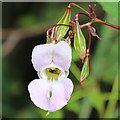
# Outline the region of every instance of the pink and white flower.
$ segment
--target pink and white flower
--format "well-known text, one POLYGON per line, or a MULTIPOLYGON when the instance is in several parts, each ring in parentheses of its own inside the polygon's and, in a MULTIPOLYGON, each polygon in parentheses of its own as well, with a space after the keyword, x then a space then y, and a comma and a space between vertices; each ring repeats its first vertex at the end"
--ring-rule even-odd
POLYGON ((73 90, 73 85, 72 81, 68 78, 67 77, 69 73, 70 64, 71 64, 72 53, 69 44, 64 41, 61 41, 56 44, 46 44, 35 46, 32 53, 32 61, 34 69, 37 71, 39 78, 32 81, 31 82, 28 86, 29 94, 30 92, 30 97, 34 104, 40 108, 48 111, 48 113, 51 112, 58 110, 65 106, 69 100, 73 90))

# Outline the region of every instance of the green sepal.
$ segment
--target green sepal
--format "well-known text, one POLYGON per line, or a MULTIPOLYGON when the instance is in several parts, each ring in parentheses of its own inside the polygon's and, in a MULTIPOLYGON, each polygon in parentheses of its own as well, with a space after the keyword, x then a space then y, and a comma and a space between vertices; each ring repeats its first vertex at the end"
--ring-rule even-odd
POLYGON ((69 35, 65 40, 69 45, 70 47, 71 45, 71 39, 69 35))
MULTIPOLYGON (((55 35, 54 36, 57 41, 60 41, 62 37, 63 38, 65 36, 69 29, 69 27, 67 26, 57 26, 55 31, 55 35)), ((67 9, 64 14, 60 21, 57 23, 57 25, 60 24, 70 25, 71 12, 69 7, 68 9, 67 7, 67 9)))
POLYGON ((48 36, 46 42, 47 43, 49 43, 50 38, 48 36))
POLYGON ((80 27, 79 24, 78 20, 76 20, 75 23, 75 27, 74 40, 74 47, 75 49, 78 53, 81 59, 84 60, 84 59, 86 55, 86 42, 84 36, 80 27))
POLYGON ((80 79, 80 83, 84 81, 86 79, 89 74, 89 60, 88 55, 85 59, 84 65, 83 65, 80 79))

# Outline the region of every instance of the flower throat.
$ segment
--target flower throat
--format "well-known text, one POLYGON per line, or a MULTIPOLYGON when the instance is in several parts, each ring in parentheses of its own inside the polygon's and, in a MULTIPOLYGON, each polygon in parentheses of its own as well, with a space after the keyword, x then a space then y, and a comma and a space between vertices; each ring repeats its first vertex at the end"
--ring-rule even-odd
POLYGON ((52 78, 52 81, 53 79, 58 80, 58 78, 61 74, 61 70, 57 68, 53 67, 49 68, 48 67, 45 71, 46 74, 49 80, 50 79, 52 78))

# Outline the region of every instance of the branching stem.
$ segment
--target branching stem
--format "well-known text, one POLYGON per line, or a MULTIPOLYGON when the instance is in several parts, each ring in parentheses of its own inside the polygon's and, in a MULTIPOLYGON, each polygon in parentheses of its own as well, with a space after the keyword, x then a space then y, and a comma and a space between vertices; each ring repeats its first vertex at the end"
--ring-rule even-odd
POLYGON ((78 5, 74 3, 69 3, 68 7, 70 8, 72 4, 73 5, 79 8, 89 15, 90 17, 90 13, 88 12, 84 9, 78 5))
POLYGON ((120 27, 115 25, 113 25, 104 21, 101 20, 97 18, 96 17, 93 21, 92 19, 92 22, 98 22, 106 25, 120 30, 120 27))

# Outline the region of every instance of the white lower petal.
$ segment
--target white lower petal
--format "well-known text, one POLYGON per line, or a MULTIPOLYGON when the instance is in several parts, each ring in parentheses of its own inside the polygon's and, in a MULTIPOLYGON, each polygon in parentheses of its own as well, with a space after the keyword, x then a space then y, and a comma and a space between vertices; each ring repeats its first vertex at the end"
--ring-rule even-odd
POLYGON ((34 80, 29 84, 28 88, 30 95, 31 99, 35 105, 42 109, 47 110, 50 112, 56 111, 56 110, 60 109, 66 105, 70 98, 71 94, 73 90, 73 85, 71 80, 67 78, 63 79, 61 79, 51 82, 45 79, 38 79, 34 80), (50 98, 49 92, 50 94, 50 90, 52 92, 52 96, 50 98))
POLYGON ((73 90, 73 86, 74 88, 72 81, 68 78, 63 78, 65 79, 60 79, 60 81, 64 87, 65 93, 65 97, 68 102, 69 100, 73 90))
POLYGON ((44 79, 36 79, 32 81, 28 86, 28 90, 30 94, 30 97, 32 101, 36 106, 42 108, 40 109, 48 110, 49 106, 48 95, 47 96, 49 89, 49 81, 48 81, 44 79))
POLYGON ((59 79, 58 81, 54 81, 52 88, 53 88, 52 92, 52 96, 51 101, 54 105, 55 106, 55 110, 53 108, 49 110, 50 112, 55 111, 62 108, 63 107, 66 105, 69 100, 73 90, 73 85, 72 81, 68 78, 63 78, 65 79, 59 79))

